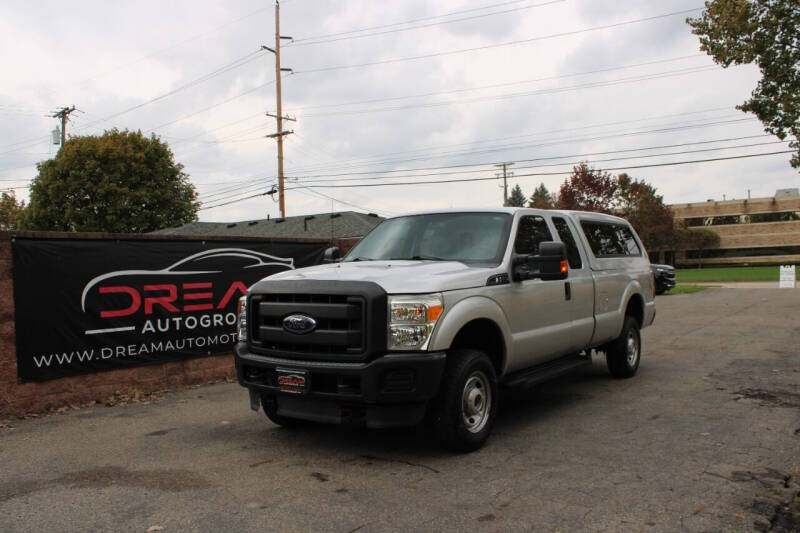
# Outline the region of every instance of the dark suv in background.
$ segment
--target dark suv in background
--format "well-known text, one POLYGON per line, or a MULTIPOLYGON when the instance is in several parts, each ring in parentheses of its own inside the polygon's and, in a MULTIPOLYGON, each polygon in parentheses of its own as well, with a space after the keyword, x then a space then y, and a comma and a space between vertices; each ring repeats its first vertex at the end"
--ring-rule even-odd
POLYGON ((657 264, 651 264, 651 268, 655 279, 655 288, 656 294, 662 294, 666 291, 675 287, 676 286, 675 271, 674 267, 669 265, 657 264))

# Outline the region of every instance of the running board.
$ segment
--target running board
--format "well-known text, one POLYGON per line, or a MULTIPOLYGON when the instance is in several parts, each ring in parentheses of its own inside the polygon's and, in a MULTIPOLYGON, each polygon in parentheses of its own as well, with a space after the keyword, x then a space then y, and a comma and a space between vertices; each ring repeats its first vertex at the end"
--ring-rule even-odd
POLYGON ((561 375, 585 366, 592 366, 591 358, 577 355, 568 355, 536 366, 531 368, 516 372, 508 376, 503 380, 503 384, 512 387, 524 385, 531 386, 553 379, 561 375))

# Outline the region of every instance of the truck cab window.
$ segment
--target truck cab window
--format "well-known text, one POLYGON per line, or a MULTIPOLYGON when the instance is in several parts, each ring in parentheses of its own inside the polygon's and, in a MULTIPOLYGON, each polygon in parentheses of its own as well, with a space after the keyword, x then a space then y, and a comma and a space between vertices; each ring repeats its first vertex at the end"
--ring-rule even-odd
POLYGON ((574 236, 565 219, 558 217, 553 217, 552 220, 560 239, 564 244, 566 249, 568 262, 570 269, 578 269, 582 268, 582 263, 580 255, 574 236))
POLYGON ((520 218, 514 246, 514 251, 518 254, 526 254, 535 255, 539 253, 539 246, 541 242, 553 240, 545 220, 540 216, 524 216, 520 218))

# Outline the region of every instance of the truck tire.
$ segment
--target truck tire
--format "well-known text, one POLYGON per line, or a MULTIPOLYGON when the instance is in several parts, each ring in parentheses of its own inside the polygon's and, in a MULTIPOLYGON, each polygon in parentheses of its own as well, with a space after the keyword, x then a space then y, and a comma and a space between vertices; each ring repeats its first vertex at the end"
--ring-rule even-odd
POLYGON ((262 396, 261 399, 262 406, 265 414, 268 419, 275 424, 287 428, 299 427, 309 423, 304 420, 282 416, 277 413, 277 405, 274 399, 268 396, 262 396))
POLYGON ((458 349, 447 353, 447 365, 439 393, 431 405, 431 420, 436 438, 444 448, 459 452, 468 452, 481 448, 488 438, 495 420, 498 404, 498 390, 495 370, 488 357, 482 351, 458 349))
POLYGON ((611 375, 616 378, 630 378, 636 374, 641 358, 641 336, 638 321, 630 315, 626 315, 623 325, 622 332, 618 338, 606 345, 606 356, 608 369, 611 375))

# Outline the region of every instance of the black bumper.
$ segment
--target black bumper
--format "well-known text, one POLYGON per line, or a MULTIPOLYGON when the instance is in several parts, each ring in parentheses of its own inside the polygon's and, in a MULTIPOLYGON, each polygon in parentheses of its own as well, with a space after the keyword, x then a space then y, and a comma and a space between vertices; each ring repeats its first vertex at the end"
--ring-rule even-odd
POLYGON ((279 415, 329 423, 352 423, 375 427, 409 426, 420 422, 424 415, 426 402, 437 394, 445 364, 445 353, 401 353, 384 355, 366 363, 341 363, 277 358, 251 353, 245 343, 239 343, 234 350, 238 382, 251 391, 251 406, 256 407, 259 398, 274 404, 279 415), (307 378, 303 393, 283 392, 278 383, 278 371, 299 371, 307 378))
POLYGON ((656 289, 658 293, 664 292, 673 288, 676 286, 676 281, 674 277, 671 278, 662 276, 656 278, 656 289))

